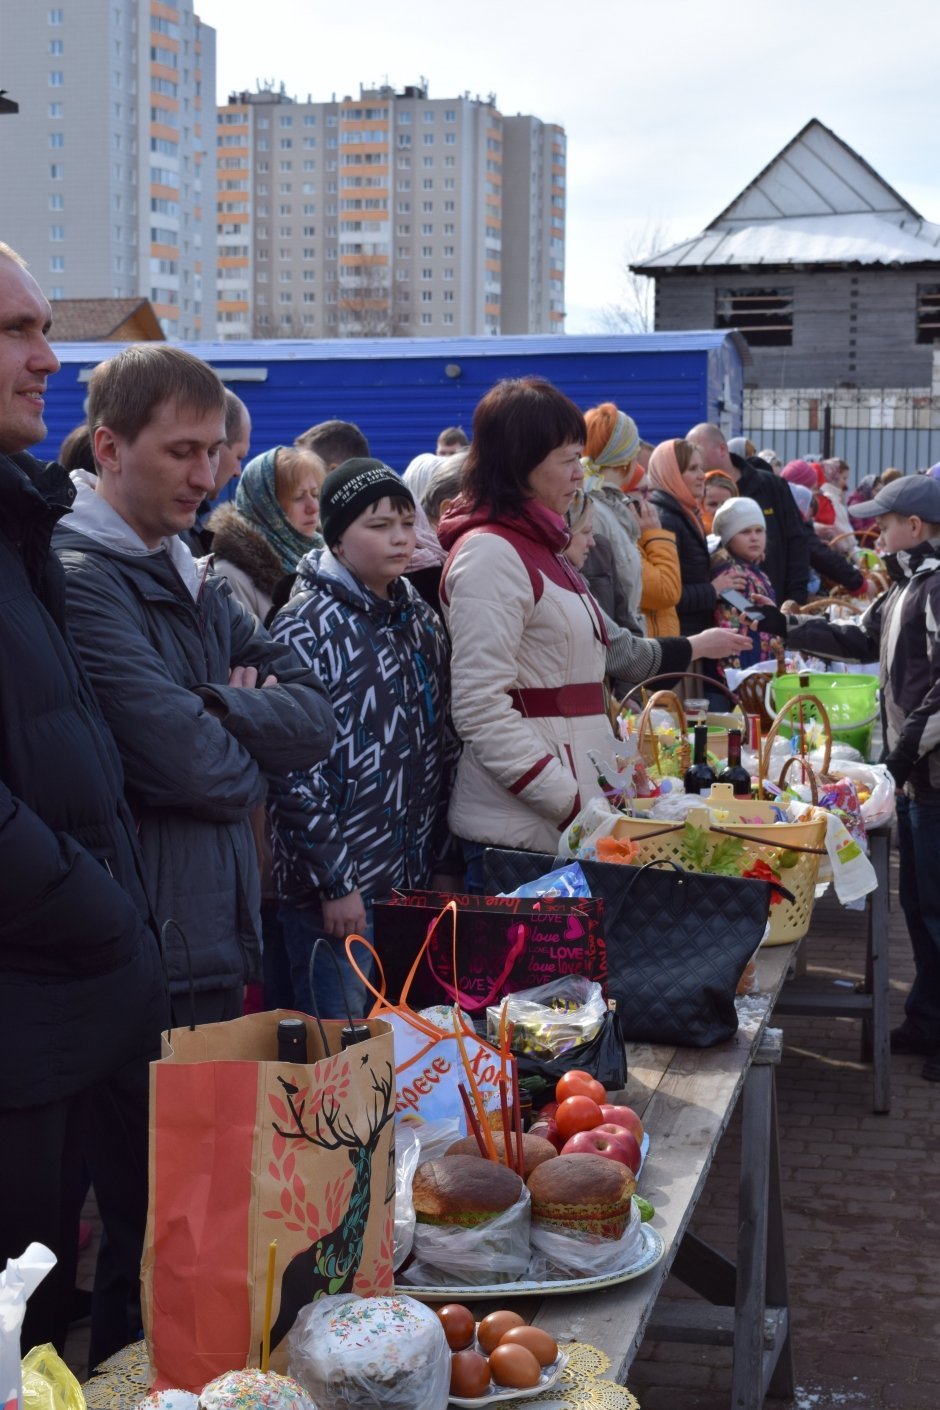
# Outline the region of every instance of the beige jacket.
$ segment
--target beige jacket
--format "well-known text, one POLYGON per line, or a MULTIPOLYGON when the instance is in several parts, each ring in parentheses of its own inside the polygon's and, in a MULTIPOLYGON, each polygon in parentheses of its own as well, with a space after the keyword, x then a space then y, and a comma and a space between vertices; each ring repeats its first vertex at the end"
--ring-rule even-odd
POLYGON ((613 749, 613 732, 605 714, 574 717, 526 717, 515 708, 508 692, 517 687, 555 688, 567 684, 602 683, 606 655, 595 605, 590 595, 567 589, 536 571, 541 590, 537 600, 532 573, 512 543, 494 533, 477 533, 461 540, 447 571, 446 600, 442 604, 452 641, 452 712, 454 725, 464 744, 449 811, 450 829, 458 837, 506 847, 555 852, 561 830, 598 788, 588 749, 608 758, 613 749))

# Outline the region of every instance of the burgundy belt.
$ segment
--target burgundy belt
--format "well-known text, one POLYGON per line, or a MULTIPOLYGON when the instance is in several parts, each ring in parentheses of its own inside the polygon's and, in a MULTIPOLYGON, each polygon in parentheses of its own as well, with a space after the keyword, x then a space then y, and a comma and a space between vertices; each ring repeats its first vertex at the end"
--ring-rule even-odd
POLYGON ((600 683, 577 683, 554 688, 517 688, 509 691, 510 700, 515 708, 526 717, 576 717, 606 714, 606 703, 604 689, 600 683))

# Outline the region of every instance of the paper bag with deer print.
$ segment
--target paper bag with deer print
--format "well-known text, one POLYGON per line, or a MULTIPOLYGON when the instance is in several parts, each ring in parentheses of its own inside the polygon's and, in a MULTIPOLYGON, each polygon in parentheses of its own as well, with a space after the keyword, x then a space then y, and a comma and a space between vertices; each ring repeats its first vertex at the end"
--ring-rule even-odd
POLYGON ((341 1051, 341 1022, 324 1022, 327 1053, 314 1019, 306 1019, 308 1063, 297 1067, 277 1062, 276 1029, 283 1012, 274 1010, 196 1029, 175 1029, 164 1041, 164 1056, 151 1067, 149 1212, 142 1271, 143 1317, 156 1386, 197 1390, 221 1372, 260 1364, 269 1245, 276 1239, 270 1366, 277 1371, 286 1368, 286 1337, 301 1307, 323 1295, 354 1291, 363 1295, 387 1293, 393 1286, 395 1077, 392 1033, 386 1021, 371 1020, 369 1039, 341 1051))

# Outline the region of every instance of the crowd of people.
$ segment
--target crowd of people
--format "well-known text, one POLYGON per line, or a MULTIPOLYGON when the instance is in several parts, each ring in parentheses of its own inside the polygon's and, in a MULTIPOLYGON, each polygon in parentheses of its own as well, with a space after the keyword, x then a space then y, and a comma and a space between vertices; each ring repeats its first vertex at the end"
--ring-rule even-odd
MULTIPOLYGON (((719 683, 723 664, 764 659, 773 633, 796 640, 805 627, 773 606, 806 601, 814 571, 833 583, 855 566, 844 528, 847 469, 840 462, 776 464, 704 423, 653 447, 613 402, 583 411, 549 382, 529 376, 499 382, 476 406, 471 435, 451 426, 401 474, 374 456, 357 426, 333 419, 252 456, 250 413, 204 362, 163 342, 127 347, 92 372, 85 424, 66 439, 60 466, 29 455, 44 436, 43 396, 59 365, 48 341, 50 305, 16 253, 0 244, 0 895, 0 1127, 7 1152, 0 1210, 0 1263, 37 1238, 55 1250, 60 1264, 30 1301, 24 1340, 62 1344, 68 1324, 81 1200, 90 1178, 105 1227, 94 1292, 91 1358, 95 1363, 133 1337, 147 1180, 147 1073, 163 1027, 229 1020, 243 1013, 247 986, 261 985, 261 1002, 341 1017, 366 1006, 366 990, 344 957, 346 935, 372 936, 373 908, 397 887, 482 890, 482 854, 487 844, 553 852, 561 831, 598 788, 593 757, 614 752, 609 696, 649 678, 697 670, 719 683), (722 597, 731 590, 764 605, 761 631, 722 597), (236 476, 234 499, 213 504, 236 476)), ((934 758, 939 563, 930 553, 940 529, 940 484, 927 477, 914 507, 866 489, 877 532, 926 594, 893 619, 880 598, 853 637, 815 625, 812 648, 837 654, 904 647, 888 689, 889 765, 900 783, 914 780, 906 837, 940 821, 940 753, 934 758), (882 522, 910 511, 907 539, 882 522)), ((919 977, 903 1035, 915 1051, 940 1054, 940 896, 917 880, 919 977)))

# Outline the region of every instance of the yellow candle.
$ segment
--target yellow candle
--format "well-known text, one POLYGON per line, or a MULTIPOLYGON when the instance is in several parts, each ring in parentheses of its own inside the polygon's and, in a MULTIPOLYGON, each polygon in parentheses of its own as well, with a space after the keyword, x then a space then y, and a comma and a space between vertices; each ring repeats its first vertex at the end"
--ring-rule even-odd
POLYGON ((269 1245, 263 1323, 263 1332, 261 1362, 261 1371, 267 1374, 269 1367, 270 1343, 274 1286, 277 1239, 271 1241, 269 1245))

